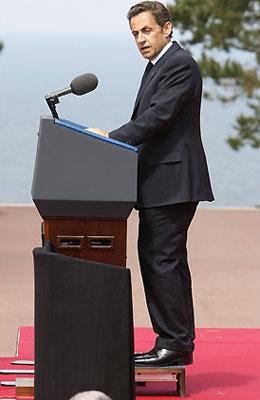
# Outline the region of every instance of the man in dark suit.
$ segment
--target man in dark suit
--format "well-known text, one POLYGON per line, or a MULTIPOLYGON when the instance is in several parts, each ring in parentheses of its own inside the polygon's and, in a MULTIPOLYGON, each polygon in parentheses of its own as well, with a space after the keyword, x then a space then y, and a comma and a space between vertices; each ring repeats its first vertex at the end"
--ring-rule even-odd
POLYGON ((135 354, 136 365, 151 366, 183 365, 192 363, 192 353, 194 349, 194 322, 191 279, 187 258, 187 232, 196 210, 199 200, 213 201, 213 197, 200 131, 200 110, 202 83, 200 72, 196 63, 189 54, 180 47, 176 41, 171 42, 172 24, 168 9, 157 1, 145 1, 130 8, 128 15, 130 27, 138 48, 143 56, 149 61, 142 79, 131 120, 119 128, 109 133, 109 137, 137 146, 139 150, 138 181, 138 199, 136 208, 139 209, 139 228, 138 251, 147 304, 154 331, 158 334, 154 348, 150 352, 135 354))

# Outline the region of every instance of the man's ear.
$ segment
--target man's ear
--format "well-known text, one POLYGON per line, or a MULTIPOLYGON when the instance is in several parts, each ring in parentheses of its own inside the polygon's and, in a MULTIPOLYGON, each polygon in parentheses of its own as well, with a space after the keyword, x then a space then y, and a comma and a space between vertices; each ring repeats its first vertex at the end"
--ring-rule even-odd
POLYGON ((163 27, 164 35, 164 37, 168 37, 169 36, 171 32, 173 27, 171 22, 169 21, 167 21, 163 27))

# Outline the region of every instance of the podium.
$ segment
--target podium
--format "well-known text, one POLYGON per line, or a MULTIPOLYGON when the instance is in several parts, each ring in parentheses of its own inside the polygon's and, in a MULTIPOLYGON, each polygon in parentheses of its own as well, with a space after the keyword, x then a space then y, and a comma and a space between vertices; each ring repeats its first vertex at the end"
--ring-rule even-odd
POLYGON ((135 204, 137 195, 137 149, 130 145, 89 132, 86 127, 74 123, 70 121, 55 119, 51 117, 42 117, 38 135, 38 142, 32 188, 32 198, 43 220, 42 231, 43 239, 51 242, 55 250, 62 254, 74 257, 121 266, 126 266, 126 247, 127 219, 135 204))
POLYGON ((105 138, 88 131, 86 127, 67 121, 42 116, 38 136, 38 142, 32 188, 32 198, 43 220, 42 231, 44 246, 34 250, 35 304, 35 400, 53 399, 58 400, 69 399, 72 395, 85 390, 102 390, 114 400, 131 400, 135 399, 134 390, 133 329, 131 283, 130 269, 123 268, 126 264, 126 247, 127 219, 135 204, 137 193, 137 148, 109 138, 105 138))

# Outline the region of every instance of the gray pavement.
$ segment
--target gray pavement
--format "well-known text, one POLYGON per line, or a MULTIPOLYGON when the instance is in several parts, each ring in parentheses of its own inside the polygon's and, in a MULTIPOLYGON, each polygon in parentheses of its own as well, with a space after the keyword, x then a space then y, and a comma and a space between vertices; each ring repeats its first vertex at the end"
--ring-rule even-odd
MULTIPOLYGON (((259 253, 260 209, 212 209, 200 208, 197 213, 190 229, 189 242, 189 257, 193 280, 196 322, 197 327, 221 327, 260 328, 260 258, 259 253)), ((32 249, 40 245, 40 227, 41 219, 33 205, 25 206, 0 205, 0 356, 14 356, 17 331, 19 326, 33 326, 33 272, 32 249)), ((127 263, 132 272, 134 312, 135 326, 150 326, 145 304, 140 276, 136 250, 138 216, 135 210, 131 215, 128 222, 128 259, 127 263)))

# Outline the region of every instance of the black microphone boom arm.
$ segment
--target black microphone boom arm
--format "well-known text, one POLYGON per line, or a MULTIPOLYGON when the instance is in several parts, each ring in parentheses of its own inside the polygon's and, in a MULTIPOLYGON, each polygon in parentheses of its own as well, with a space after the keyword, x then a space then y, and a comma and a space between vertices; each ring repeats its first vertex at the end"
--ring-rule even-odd
POLYGON ((60 103, 59 102, 59 99, 57 95, 56 96, 48 95, 44 97, 47 103, 53 117, 54 118, 59 119, 59 117, 56 108, 56 104, 60 103))

